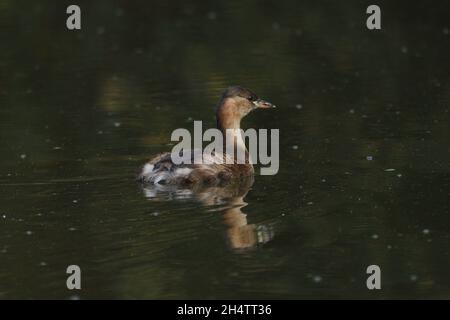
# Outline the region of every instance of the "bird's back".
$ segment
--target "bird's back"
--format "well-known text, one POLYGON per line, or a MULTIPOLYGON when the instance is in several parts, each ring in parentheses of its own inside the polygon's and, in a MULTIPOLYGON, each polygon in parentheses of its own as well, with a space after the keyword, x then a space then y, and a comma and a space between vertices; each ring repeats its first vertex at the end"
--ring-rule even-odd
POLYGON ((141 172, 137 178, 144 183, 157 184, 165 184, 189 186, 190 185, 199 185, 199 184, 211 186, 218 185, 248 176, 253 175, 253 167, 250 163, 242 164, 238 164, 234 163, 228 164, 227 155, 217 154, 205 157, 205 155, 201 164, 194 163, 195 154, 195 150, 190 150, 192 164, 175 164, 173 161, 169 152, 160 154, 153 158, 143 166, 141 172))

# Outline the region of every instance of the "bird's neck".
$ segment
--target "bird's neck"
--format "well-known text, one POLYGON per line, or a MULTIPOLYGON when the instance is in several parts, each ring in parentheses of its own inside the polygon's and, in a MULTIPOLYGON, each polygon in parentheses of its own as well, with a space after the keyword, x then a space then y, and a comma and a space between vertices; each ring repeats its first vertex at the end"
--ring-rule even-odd
POLYGON ((217 119, 217 128, 222 131, 223 134, 225 134, 227 129, 240 129, 240 123, 241 117, 238 113, 237 108, 234 101, 230 99, 225 99, 220 102, 216 115, 217 119))
POLYGON ((227 103, 233 103, 231 102, 224 101, 219 108, 217 114, 217 128, 221 131, 224 138, 224 149, 227 154, 227 145, 231 146, 232 144, 234 151, 234 155, 235 157, 239 149, 245 152, 246 158, 248 158, 248 152, 245 145, 241 132, 240 121, 241 123, 241 117, 236 113, 236 109, 231 105, 227 105, 227 103))
POLYGON ((235 131, 239 131, 240 129, 240 119, 230 118, 225 118, 225 119, 218 117, 217 122, 217 127, 223 134, 225 136, 228 129, 231 130, 235 131))

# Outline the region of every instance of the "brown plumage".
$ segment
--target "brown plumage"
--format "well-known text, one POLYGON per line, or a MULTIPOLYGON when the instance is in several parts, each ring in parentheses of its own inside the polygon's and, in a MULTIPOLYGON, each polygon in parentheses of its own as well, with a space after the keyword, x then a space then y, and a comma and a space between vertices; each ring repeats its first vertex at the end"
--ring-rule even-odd
MULTIPOLYGON (((238 148, 244 149, 246 157, 245 164, 221 164, 217 163, 205 164, 174 164, 171 158, 171 153, 169 152, 158 155, 151 159, 148 163, 144 165, 138 178, 141 182, 156 184, 171 184, 187 186, 196 185, 214 186, 224 184, 236 179, 252 176, 254 172, 252 164, 248 160, 248 152, 240 135, 234 137, 232 142, 235 149, 235 156, 238 148)), ((226 129, 240 129, 240 123, 243 117, 253 110, 259 108, 270 108, 275 107, 270 103, 260 99, 251 91, 239 86, 233 86, 226 89, 221 98, 217 107, 216 115, 217 121, 217 128, 222 131, 224 139, 224 154, 220 155, 216 154, 213 156, 223 158, 229 156, 225 153, 226 137, 226 129)), ((194 151, 189 151, 191 154, 191 159, 194 160, 194 151)))

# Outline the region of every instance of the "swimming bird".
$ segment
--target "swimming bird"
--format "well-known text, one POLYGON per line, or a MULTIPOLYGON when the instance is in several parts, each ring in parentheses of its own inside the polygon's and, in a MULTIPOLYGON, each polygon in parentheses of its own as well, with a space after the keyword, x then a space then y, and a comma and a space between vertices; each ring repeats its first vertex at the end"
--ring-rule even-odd
MULTIPOLYGON (((241 179, 246 177, 253 176, 254 172, 253 166, 249 158, 249 154, 239 130, 242 119, 253 110, 275 108, 273 104, 261 99, 254 93, 250 90, 239 86, 231 86, 225 90, 217 106, 216 115, 217 127, 222 133, 224 138, 223 143, 224 143, 223 154, 215 153, 211 159, 207 159, 200 164, 195 163, 191 160, 191 164, 175 164, 172 159, 170 152, 163 153, 156 156, 149 160, 142 168, 138 178, 141 182, 151 184, 193 186, 198 185, 211 186, 220 185, 241 179), (237 163, 237 155, 240 149, 245 155, 245 163, 237 163), (226 147, 227 143, 232 145, 235 151, 233 155, 227 154, 226 147), (228 128, 237 133, 232 136, 227 136, 228 128), (220 163, 216 159, 231 159, 233 160, 220 163)), ((188 155, 194 160, 195 150, 190 150, 188 155)))

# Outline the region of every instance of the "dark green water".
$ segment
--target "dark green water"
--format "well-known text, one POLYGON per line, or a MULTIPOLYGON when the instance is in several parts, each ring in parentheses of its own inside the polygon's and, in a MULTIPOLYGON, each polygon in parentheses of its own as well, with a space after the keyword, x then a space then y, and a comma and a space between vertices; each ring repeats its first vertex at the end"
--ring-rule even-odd
POLYGON ((156 298, 450 298, 450 6, 444 1, 429 2, 379 1, 382 11, 382 31, 372 32, 365 28, 367 2, 265 1, 182 2, 116 1, 78 2, 82 10, 82 31, 71 32, 65 28, 65 1, 23 1, 0 0, 0 298, 156 298), (203 120, 205 126, 215 126, 214 107, 223 89, 232 84, 244 85, 278 106, 275 112, 256 112, 243 121, 246 128, 280 128, 280 170, 276 176, 257 176, 245 198, 232 203, 216 203, 211 195, 200 198, 184 193, 143 191, 133 178, 145 160, 156 153, 170 150, 170 135, 175 128, 192 128, 192 120, 203 120), (366 267, 377 263, 382 270, 382 291, 369 291, 366 287, 366 267), (82 291, 66 290, 66 268, 73 263, 82 269, 82 291))

